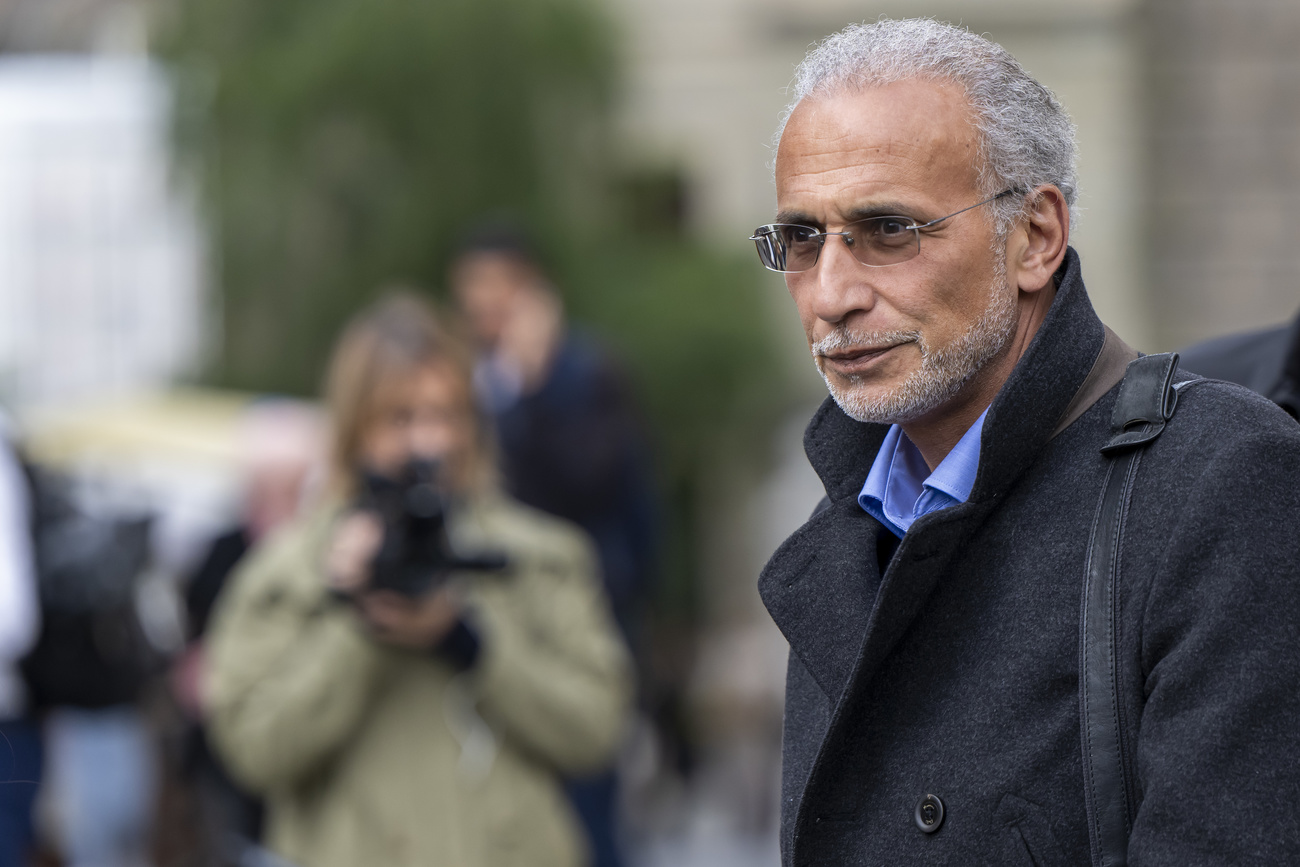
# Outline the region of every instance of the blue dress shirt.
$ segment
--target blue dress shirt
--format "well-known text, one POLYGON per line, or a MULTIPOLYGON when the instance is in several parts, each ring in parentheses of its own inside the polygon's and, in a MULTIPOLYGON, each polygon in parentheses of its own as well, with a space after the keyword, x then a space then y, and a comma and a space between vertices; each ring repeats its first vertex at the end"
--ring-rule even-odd
POLYGON ((916 446, 907 438, 898 424, 893 425, 884 439, 858 498, 861 507, 901 538, 915 520, 928 513, 966 501, 973 486, 978 468, 982 429, 987 412, 987 407, 932 473, 916 446))

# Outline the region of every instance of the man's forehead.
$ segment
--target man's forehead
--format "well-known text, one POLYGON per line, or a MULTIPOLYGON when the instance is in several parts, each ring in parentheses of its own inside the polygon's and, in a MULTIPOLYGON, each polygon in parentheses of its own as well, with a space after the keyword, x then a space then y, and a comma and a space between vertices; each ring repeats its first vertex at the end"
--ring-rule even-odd
POLYGON ((822 196, 837 192, 854 197, 889 196, 894 188, 975 187, 978 175, 978 133, 962 87, 953 83, 912 79, 884 85, 811 96, 800 103, 792 113, 781 138, 775 167, 779 205, 786 208, 788 197, 822 196))
POLYGON ((883 84, 844 85, 809 94, 792 111, 785 129, 808 122, 841 125, 846 136, 861 136, 870 132, 919 137, 929 136, 964 137, 975 134, 974 113, 963 86, 957 81, 939 78, 907 78, 883 84))

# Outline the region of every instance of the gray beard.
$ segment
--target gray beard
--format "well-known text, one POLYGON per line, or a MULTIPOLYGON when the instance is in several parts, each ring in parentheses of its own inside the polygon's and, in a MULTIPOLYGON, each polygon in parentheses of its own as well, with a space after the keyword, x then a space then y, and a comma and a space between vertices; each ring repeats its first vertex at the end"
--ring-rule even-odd
POLYGON ((842 324, 811 347, 815 363, 836 403, 850 417, 860 422, 902 424, 923 416, 949 401, 988 363, 1001 353, 1013 337, 1018 321, 1017 301, 1007 289, 1005 266, 999 257, 997 271, 989 288, 989 301, 980 318, 958 339, 947 345, 935 348, 929 347, 919 331, 853 332, 842 324), (824 352, 857 346, 893 344, 902 342, 916 342, 921 352, 921 363, 901 384, 888 393, 872 395, 867 393, 860 377, 832 378, 826 374, 821 356, 824 352))

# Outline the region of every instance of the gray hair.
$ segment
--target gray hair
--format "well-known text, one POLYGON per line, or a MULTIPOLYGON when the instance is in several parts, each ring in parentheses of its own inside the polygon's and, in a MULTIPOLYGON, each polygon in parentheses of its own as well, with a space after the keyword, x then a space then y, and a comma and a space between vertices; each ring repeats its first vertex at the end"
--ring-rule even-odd
MULTIPOLYGON (((1030 76, 1004 48, 965 29, 931 19, 881 20, 874 23, 851 25, 813 48, 798 67, 792 88, 794 97, 782 116, 776 139, 777 145, 793 110, 808 96, 848 91, 913 79, 952 81, 962 86, 975 117, 981 152, 978 183, 984 195, 991 196, 1011 187, 1024 193, 1042 184, 1055 184, 1065 196, 1072 224, 1078 220, 1075 127, 1054 94, 1030 76)), ((1025 204, 1021 197, 1009 197, 994 204, 998 234, 1007 232, 1025 204)))

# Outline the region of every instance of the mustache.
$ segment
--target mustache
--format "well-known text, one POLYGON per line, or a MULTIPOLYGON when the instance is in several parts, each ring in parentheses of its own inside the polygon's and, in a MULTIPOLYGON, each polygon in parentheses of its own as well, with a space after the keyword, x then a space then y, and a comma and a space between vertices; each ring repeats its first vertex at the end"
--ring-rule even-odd
POLYGON ((920 331, 854 331, 843 325, 839 325, 821 339, 811 344, 810 348, 814 357, 824 356, 829 353, 866 348, 880 348, 910 342, 920 342, 920 331))

